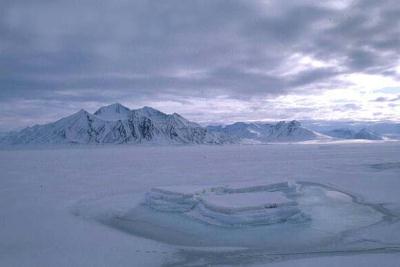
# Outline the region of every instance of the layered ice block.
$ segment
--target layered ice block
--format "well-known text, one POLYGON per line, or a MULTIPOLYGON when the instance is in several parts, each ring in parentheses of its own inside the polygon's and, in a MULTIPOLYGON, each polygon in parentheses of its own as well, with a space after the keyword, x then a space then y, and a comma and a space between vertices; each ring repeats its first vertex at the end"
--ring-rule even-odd
POLYGON ((117 213, 109 218, 109 213, 99 217, 103 223, 136 235, 171 244, 197 247, 233 247, 262 249, 271 252, 282 253, 316 251, 337 251, 338 248, 346 250, 382 247, 392 244, 383 244, 379 238, 382 226, 388 223, 397 222, 398 217, 382 205, 365 202, 361 197, 330 185, 326 185, 309 182, 263 184, 263 181, 249 181, 215 186, 174 186, 154 188, 147 193, 144 201, 124 214, 117 213))
POLYGON ((147 193, 145 197, 147 205, 154 209, 161 211, 170 212, 183 212, 191 210, 197 203, 197 202, 194 196, 197 190, 201 190, 201 187, 195 187, 179 186, 177 187, 159 187, 151 189, 151 191, 147 193))
POLYGON ((297 206, 297 202, 292 198, 296 191, 296 186, 286 183, 281 183, 274 185, 248 185, 244 184, 236 185, 212 187, 163 187, 153 188, 146 196, 146 205, 159 211, 170 212, 180 212, 190 217, 209 224, 224 226, 235 226, 258 225, 281 223, 288 221, 306 220, 306 217, 297 206))

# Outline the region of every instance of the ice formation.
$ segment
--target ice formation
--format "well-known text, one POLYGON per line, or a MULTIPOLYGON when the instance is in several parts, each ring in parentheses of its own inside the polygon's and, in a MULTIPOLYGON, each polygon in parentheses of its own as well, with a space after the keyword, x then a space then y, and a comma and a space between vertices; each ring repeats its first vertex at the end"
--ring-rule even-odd
POLYGON ((101 219, 104 223, 135 235, 177 245, 239 247, 258 248, 276 252, 299 251, 311 251, 317 249, 334 250, 338 247, 347 247, 343 240, 350 240, 351 234, 361 228, 374 230, 375 225, 391 215, 384 212, 381 207, 366 203, 356 196, 329 186, 308 182, 300 182, 294 183, 286 182, 271 184, 253 181, 213 186, 178 186, 156 187, 147 192, 143 202, 125 214, 107 219, 101 219))
MULTIPOLYGON (((300 253, 314 251, 326 251, 349 250, 363 248, 365 241, 379 234, 380 225, 392 220, 394 215, 381 205, 364 202, 360 197, 331 186, 310 182, 286 182, 271 184, 249 181, 245 182, 209 186, 189 185, 155 187, 146 193, 144 199, 142 194, 137 194, 136 205, 120 213, 118 209, 96 216, 98 220, 107 225, 134 235, 174 245, 197 247, 222 247, 260 249, 273 253, 300 253)), ((368 248, 386 248, 388 244, 367 242, 368 248)), ((99 205, 103 209, 105 204, 103 202, 99 205)))
POLYGON ((213 187, 177 187, 173 188, 169 187, 163 188, 164 187, 153 188, 146 196, 145 204, 150 207, 159 211, 170 212, 181 212, 190 217, 211 224, 227 226, 265 225, 290 221, 303 220, 307 218, 298 207, 295 197, 297 193, 296 186, 288 183, 281 183, 272 185, 240 185, 213 187))

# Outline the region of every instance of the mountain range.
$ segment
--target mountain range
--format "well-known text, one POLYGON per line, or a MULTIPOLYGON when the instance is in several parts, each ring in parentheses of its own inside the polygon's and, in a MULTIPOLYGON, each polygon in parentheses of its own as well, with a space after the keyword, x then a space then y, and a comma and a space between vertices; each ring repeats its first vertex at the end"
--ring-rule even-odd
POLYGON ((362 128, 361 130, 357 131, 347 128, 338 128, 340 129, 336 129, 329 131, 325 132, 326 135, 333 137, 344 139, 357 139, 376 140, 383 140, 383 137, 372 131, 366 128, 362 128))
POLYGON ((229 138, 217 133, 209 133, 207 129, 193 122, 188 121, 177 113, 171 114, 166 114, 150 107, 144 107, 140 109, 131 110, 123 105, 117 103, 108 106, 102 107, 93 114, 91 114, 83 109, 76 113, 52 123, 30 127, 24 129, 18 132, 10 133, 1 139, 0 143, 13 145, 16 144, 64 144, 68 143, 87 144, 105 144, 110 143, 114 144, 127 143, 188 144, 221 144, 231 142, 229 138))
POLYGON ((351 130, 341 129, 331 130, 323 134, 303 127, 299 121, 282 121, 274 123, 255 122, 251 123, 239 122, 233 124, 203 127, 197 123, 189 121, 177 113, 167 114, 150 107, 145 107, 138 109, 130 109, 118 103, 102 107, 92 114, 82 109, 76 113, 51 123, 29 127, 16 132, 11 132, 0 137, 0 145, 50 144, 120 144, 124 143, 143 144, 214 144, 247 143, 292 142, 315 140, 328 140, 337 138, 344 139, 362 139, 379 140, 383 138, 365 128, 356 133, 351 130))
POLYGON ((323 138, 325 137, 320 134, 302 127, 300 122, 294 120, 289 122, 281 121, 275 124, 269 123, 249 123, 239 122, 224 126, 209 126, 207 127, 210 132, 221 133, 243 141, 254 142, 254 141, 262 143, 273 142, 289 142, 313 140, 323 138))

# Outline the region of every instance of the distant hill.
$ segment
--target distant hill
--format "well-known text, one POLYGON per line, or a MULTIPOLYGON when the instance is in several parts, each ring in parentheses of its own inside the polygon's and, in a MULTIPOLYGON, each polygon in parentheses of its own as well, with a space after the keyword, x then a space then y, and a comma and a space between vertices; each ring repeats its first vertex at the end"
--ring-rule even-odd
POLYGON ((237 139, 242 140, 264 142, 291 142, 312 140, 319 139, 324 136, 315 132, 302 127, 300 122, 294 120, 289 122, 281 121, 275 124, 271 123, 251 123, 239 122, 232 124, 224 126, 209 126, 208 130, 212 132, 222 133, 236 138, 237 139))
POLYGON ((347 139, 355 139, 374 140, 383 140, 383 137, 365 128, 362 129, 358 131, 356 131, 346 128, 339 128, 341 129, 336 129, 329 131, 325 132, 326 135, 331 136, 336 138, 347 139))
MULTIPOLYGON (((350 121, 302 121, 302 125, 307 128, 319 132, 324 133, 340 138, 347 138, 344 136, 340 136, 340 135, 350 131, 352 136, 364 129, 373 134, 381 138, 386 139, 400 139, 400 122, 394 122, 386 121, 380 122, 350 121)), ((350 137, 349 139, 354 137, 350 137)))

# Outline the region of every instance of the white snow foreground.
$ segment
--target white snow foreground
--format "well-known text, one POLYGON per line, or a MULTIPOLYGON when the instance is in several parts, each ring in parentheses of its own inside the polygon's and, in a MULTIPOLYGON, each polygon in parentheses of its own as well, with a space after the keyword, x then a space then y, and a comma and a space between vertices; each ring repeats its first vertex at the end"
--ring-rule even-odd
POLYGON ((293 197, 296 193, 296 185, 285 182, 280 184, 272 185, 255 185, 240 187, 231 187, 227 186, 203 188, 199 187, 162 187, 154 188, 146 194, 145 204, 158 211, 171 212, 182 212, 192 218, 211 224, 225 226, 265 225, 286 222, 294 222, 303 221, 308 218, 302 213, 293 197))
MULTIPOLYGON (((54 149, 13 149, 0 151, 1 186, 0 201, 2 208, 0 223, 0 266, 177 266, 266 266, 271 267, 294 266, 389 267, 398 266, 400 261, 400 178, 400 143, 377 142, 362 144, 285 145, 257 146, 178 146, 159 147, 101 146, 89 149, 84 146, 54 149), (142 204, 145 193, 154 187, 165 189, 165 185, 198 185, 196 191, 220 185, 237 190, 279 182, 288 177, 296 181, 300 180, 322 184, 333 184, 338 188, 307 185, 299 182, 297 205, 310 219, 302 223, 276 223, 267 225, 223 226, 208 223, 189 216, 184 212, 161 212, 142 204), (338 187, 365 197, 359 204, 351 200, 353 194, 340 193, 338 187), (394 213, 382 216, 381 209, 394 213), (366 201, 374 205, 365 205, 366 201)), ((178 187, 170 186, 169 191, 176 192, 178 187)))

